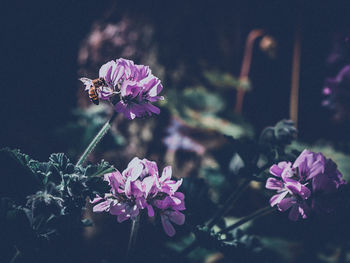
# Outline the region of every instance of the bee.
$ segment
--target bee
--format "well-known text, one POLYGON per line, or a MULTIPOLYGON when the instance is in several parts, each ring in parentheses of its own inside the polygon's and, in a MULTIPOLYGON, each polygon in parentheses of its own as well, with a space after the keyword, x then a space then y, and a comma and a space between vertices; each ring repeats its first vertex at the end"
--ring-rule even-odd
POLYGON ((82 81, 85 86, 85 90, 88 90, 88 94, 90 99, 94 104, 98 105, 99 103, 99 96, 98 92, 100 88, 101 87, 106 86, 106 83, 103 77, 92 80, 88 78, 81 78, 78 80, 82 81))

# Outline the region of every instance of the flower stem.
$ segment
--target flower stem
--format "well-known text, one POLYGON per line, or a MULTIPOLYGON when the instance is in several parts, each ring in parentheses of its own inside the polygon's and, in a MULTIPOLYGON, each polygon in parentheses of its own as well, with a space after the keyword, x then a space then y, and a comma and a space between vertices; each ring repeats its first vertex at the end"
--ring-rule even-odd
POLYGON ((299 90, 300 73, 301 47, 301 14, 299 11, 297 18, 296 30, 295 34, 294 47, 293 53, 292 70, 291 82, 290 101, 290 118, 295 124, 295 125, 297 129, 298 121, 298 112, 299 90))
MULTIPOLYGON (((260 29, 254 29, 248 34, 245 46, 244 55, 241 70, 240 77, 240 81, 247 81, 250 69, 254 44, 256 39, 264 34, 264 31, 260 29)), ((237 91, 236 101, 234 113, 241 114, 243 106, 243 103, 245 91, 242 87, 239 87, 237 91)))
POLYGON ((138 231, 140 223, 140 213, 136 218, 135 220, 132 220, 132 224, 131 229, 129 242, 126 257, 126 262, 132 262, 131 260, 132 254, 134 251, 137 238, 138 231))
POLYGON ((115 111, 109 121, 104 124, 104 125, 98 133, 90 143, 81 156, 76 164, 76 166, 79 166, 83 164, 87 158, 88 156, 94 149, 111 127, 111 125, 117 115, 117 114, 115 111))
POLYGON ((244 217, 232 225, 220 231, 219 234, 224 234, 238 227, 251 220, 253 220, 259 218, 268 214, 276 210, 276 208, 268 206, 263 208, 262 208, 249 215, 245 217, 244 217))
POLYGON ((11 259, 10 263, 15 263, 18 257, 19 257, 21 253, 16 247, 16 252, 12 259, 11 259))
POLYGON ((206 224, 208 228, 212 228, 222 216, 231 210, 235 204, 239 197, 247 188, 250 182, 250 181, 246 179, 245 181, 241 183, 241 184, 236 191, 233 192, 226 201, 224 205, 219 209, 211 220, 206 224))

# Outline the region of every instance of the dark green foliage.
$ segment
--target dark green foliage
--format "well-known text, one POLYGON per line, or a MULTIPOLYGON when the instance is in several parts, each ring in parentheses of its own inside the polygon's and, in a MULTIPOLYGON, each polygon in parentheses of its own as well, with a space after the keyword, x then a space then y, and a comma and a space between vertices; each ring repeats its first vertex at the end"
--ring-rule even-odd
POLYGON ((40 162, 32 159, 18 150, 2 149, 0 153, 0 158, 7 161, 5 166, 1 188, 1 208, 0 213, 1 233, 9 233, 7 242, 11 247, 15 247, 23 254, 29 253, 32 257, 35 251, 40 251, 44 247, 58 239, 65 238, 78 233, 82 227, 92 225, 88 219, 82 219, 82 212, 85 208, 87 197, 91 199, 108 191, 108 183, 101 178, 102 175, 114 169, 107 162, 103 161, 97 165, 89 165, 85 167, 75 167, 63 153, 51 154, 48 162, 40 162))
POLYGON ((220 251, 227 257, 238 262, 255 262, 251 260, 253 260, 261 250, 259 242, 255 237, 246 235, 241 230, 237 230, 230 234, 226 237, 222 237, 222 235, 218 234, 211 230, 206 227, 202 227, 198 226, 195 230, 196 239, 200 246, 210 250, 214 249, 220 251))
POLYGON ((191 127, 214 131, 234 138, 249 137, 253 137, 253 132, 252 127, 246 122, 236 117, 233 121, 233 118, 227 119, 223 117, 219 114, 225 111, 226 105, 224 97, 217 92, 209 91, 202 86, 197 86, 193 87, 188 87, 181 92, 168 90, 167 96, 173 98, 164 102, 164 104, 170 111, 173 115, 181 119, 187 125, 191 127))
POLYGON ((260 142, 266 144, 278 144, 282 146, 288 145, 289 144, 296 138, 297 132, 296 128, 294 126, 294 122, 290 120, 281 120, 273 127, 266 127, 262 132, 260 136, 260 142))
POLYGON ((209 219, 209 216, 215 211, 216 207, 210 199, 209 194, 209 186, 205 183, 203 179, 193 178, 185 178, 183 182, 179 191, 185 193, 185 197, 186 211, 185 209, 186 217, 186 223, 196 226, 194 225, 200 224, 209 219), (202 208, 205 207, 205 209, 202 208))

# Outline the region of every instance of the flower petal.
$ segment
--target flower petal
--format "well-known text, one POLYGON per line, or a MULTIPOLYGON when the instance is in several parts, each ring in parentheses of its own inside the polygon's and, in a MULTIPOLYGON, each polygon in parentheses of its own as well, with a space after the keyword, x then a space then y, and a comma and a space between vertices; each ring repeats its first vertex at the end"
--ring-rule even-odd
POLYGON ((275 190, 280 190, 282 189, 284 185, 283 182, 275 178, 270 177, 270 178, 267 179, 265 187, 268 189, 275 190))
POLYGON ((178 225, 183 225, 185 221, 185 215, 178 211, 171 211, 169 214, 169 220, 178 225))
POLYGON ((281 211, 285 211, 287 210, 297 202, 293 199, 295 198, 286 198, 282 200, 278 203, 278 209, 281 211))
POLYGON ((299 218, 299 206, 297 205, 293 205, 292 208, 289 213, 289 219, 293 221, 297 221, 299 218))
POLYGON ((164 182, 171 179, 172 173, 172 168, 171 166, 167 166, 163 169, 162 176, 160 178, 160 182, 164 182))
POLYGON ((271 197, 270 202, 271 207, 272 207, 281 202, 283 199, 288 193, 288 191, 284 191, 271 197))
POLYGON ((176 232, 167 215, 161 215, 161 220, 163 228, 167 235, 171 237, 175 235, 176 232))
POLYGON ((110 202, 108 200, 103 202, 102 202, 98 204, 93 207, 93 212, 101 212, 106 211, 108 210, 110 206, 110 202))

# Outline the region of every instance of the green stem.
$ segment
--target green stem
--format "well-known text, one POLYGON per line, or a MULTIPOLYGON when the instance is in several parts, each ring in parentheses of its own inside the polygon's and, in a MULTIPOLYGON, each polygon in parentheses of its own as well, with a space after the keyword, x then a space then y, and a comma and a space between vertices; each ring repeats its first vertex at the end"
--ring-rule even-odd
POLYGON ((236 202, 242 193, 247 189, 250 182, 250 181, 246 179, 245 181, 241 183, 241 184, 236 191, 233 192, 226 201, 224 205, 219 209, 211 220, 206 224, 208 228, 212 228, 222 216, 231 210, 234 206, 236 202))
POLYGON ((337 263, 345 263, 346 261, 347 247, 347 243, 345 242, 341 245, 340 250, 340 252, 338 256, 337 263))
POLYGON ((98 133, 90 143, 84 152, 81 156, 76 164, 76 166, 79 166, 83 164, 87 158, 88 156, 94 149, 111 127, 111 125, 118 113, 114 112, 110 120, 104 124, 104 125, 98 133))
POLYGON ((15 263, 17 259, 20 255, 21 254, 19 250, 16 248, 16 252, 12 259, 11 259, 10 263, 15 263))
POLYGON ((245 217, 244 217, 232 225, 220 231, 219 234, 224 234, 238 227, 251 220, 253 220, 259 218, 268 214, 276 210, 276 208, 268 206, 258 210, 251 214, 245 217))
POLYGON ((131 229, 129 242, 126 257, 126 262, 132 262, 131 258, 135 248, 137 237, 139 227, 140 223, 140 213, 136 218, 135 220, 132 220, 132 224, 131 229))
MULTIPOLYGON (((253 220, 268 214, 276 210, 275 208, 268 206, 266 207, 265 207, 256 211, 250 215, 247 216, 238 221, 234 224, 226 228, 219 232, 217 233, 219 234, 223 234, 238 227, 238 226, 242 225, 247 222, 251 220, 253 220)), ((196 238, 190 245, 181 252, 181 255, 184 256, 188 255, 191 252, 200 244, 196 238)))

